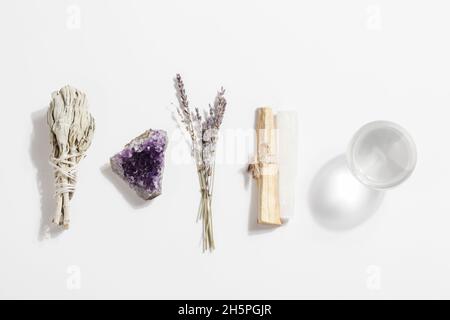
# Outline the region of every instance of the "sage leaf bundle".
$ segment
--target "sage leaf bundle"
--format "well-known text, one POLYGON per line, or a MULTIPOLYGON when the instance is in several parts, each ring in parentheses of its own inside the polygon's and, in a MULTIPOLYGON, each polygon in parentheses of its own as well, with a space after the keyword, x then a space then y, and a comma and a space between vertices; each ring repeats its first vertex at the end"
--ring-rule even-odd
POLYGON ((198 219, 202 221, 203 229, 202 237, 203 247, 203 251, 211 251, 215 249, 212 216, 212 194, 214 182, 215 162, 215 155, 219 129, 222 123, 227 103, 224 96, 225 91, 222 87, 218 92, 213 105, 209 105, 208 111, 205 111, 202 116, 198 108, 191 109, 181 76, 177 74, 175 79, 175 83, 179 104, 177 112, 185 130, 191 138, 192 146, 192 154, 196 163, 201 195, 201 200, 198 215, 198 219))
POLYGON ((50 138, 53 149, 50 158, 50 163, 54 169, 56 208, 52 222, 67 229, 68 229, 70 221, 70 209, 69 205, 76 188, 77 178, 77 171, 79 163, 86 155, 86 153, 91 144, 93 135, 95 130, 95 121, 89 112, 86 95, 82 92, 70 86, 66 86, 61 89, 53 93, 47 114, 47 120, 50 131, 50 138))

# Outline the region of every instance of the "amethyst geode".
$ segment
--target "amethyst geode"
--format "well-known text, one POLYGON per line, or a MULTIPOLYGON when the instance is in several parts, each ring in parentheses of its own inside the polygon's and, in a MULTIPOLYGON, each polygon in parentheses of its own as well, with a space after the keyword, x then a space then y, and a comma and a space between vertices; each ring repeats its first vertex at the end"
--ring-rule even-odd
POLYGON ((152 130, 150 129, 127 144, 123 150, 110 159, 112 170, 128 183, 131 188, 135 190, 140 197, 146 200, 152 199, 161 194, 162 180, 164 165, 164 157, 167 144, 167 133, 163 130, 152 130))

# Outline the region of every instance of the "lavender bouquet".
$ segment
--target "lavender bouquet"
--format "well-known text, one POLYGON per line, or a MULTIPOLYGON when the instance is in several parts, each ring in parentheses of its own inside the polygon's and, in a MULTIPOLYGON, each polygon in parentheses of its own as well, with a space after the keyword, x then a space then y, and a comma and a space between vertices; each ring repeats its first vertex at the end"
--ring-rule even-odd
POLYGON ((196 162, 201 194, 201 200, 198 215, 198 220, 201 220, 203 225, 203 251, 211 251, 215 248, 213 232, 212 213, 212 194, 214 182, 215 154, 218 137, 218 131, 222 123, 227 102, 224 96, 225 91, 222 87, 218 92, 213 105, 209 105, 208 111, 201 115, 198 108, 191 109, 190 107, 181 76, 177 74, 175 80, 175 84, 177 91, 177 97, 179 101, 179 105, 177 109, 178 114, 185 130, 190 136, 192 144, 192 154, 196 162))

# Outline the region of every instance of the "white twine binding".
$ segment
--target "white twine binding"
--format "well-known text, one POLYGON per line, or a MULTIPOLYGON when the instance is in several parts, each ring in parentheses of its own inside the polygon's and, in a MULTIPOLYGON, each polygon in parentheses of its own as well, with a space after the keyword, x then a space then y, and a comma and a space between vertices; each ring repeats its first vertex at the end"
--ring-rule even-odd
POLYGON ((85 154, 75 153, 77 154, 73 154, 60 157, 61 158, 50 157, 49 164, 54 168, 55 174, 55 197, 68 193, 73 194, 76 188, 78 166, 79 162, 70 159, 81 157, 81 159, 85 159, 85 154), (69 179, 67 180, 61 179, 61 177, 65 177, 69 179))

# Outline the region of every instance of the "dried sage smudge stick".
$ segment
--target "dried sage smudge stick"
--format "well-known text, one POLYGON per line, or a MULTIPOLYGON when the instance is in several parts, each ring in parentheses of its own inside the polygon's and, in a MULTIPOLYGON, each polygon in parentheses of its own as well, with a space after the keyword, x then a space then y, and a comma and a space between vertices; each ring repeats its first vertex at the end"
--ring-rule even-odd
POLYGON ((50 137, 53 150, 50 159, 50 163, 54 169, 55 185, 56 209, 52 222, 67 229, 68 229, 70 221, 70 212, 69 203, 72 198, 75 191, 77 179, 77 170, 79 162, 85 157, 87 150, 91 144, 94 131, 95 131, 95 123, 94 119, 88 111, 88 107, 86 95, 82 92, 70 86, 66 86, 52 94, 52 100, 50 103, 47 115, 47 120, 50 130, 50 137))
POLYGON ((185 130, 191 138, 192 146, 192 153, 196 163, 201 192, 201 201, 198 215, 198 219, 202 220, 203 226, 203 251, 212 251, 215 247, 213 232, 212 213, 212 194, 214 182, 215 153, 218 136, 218 131, 222 123, 227 102, 224 96, 225 91, 222 87, 218 92, 213 105, 209 105, 208 111, 201 115, 198 108, 191 109, 185 90, 181 76, 177 74, 175 79, 175 83, 179 104, 177 111, 185 130))

